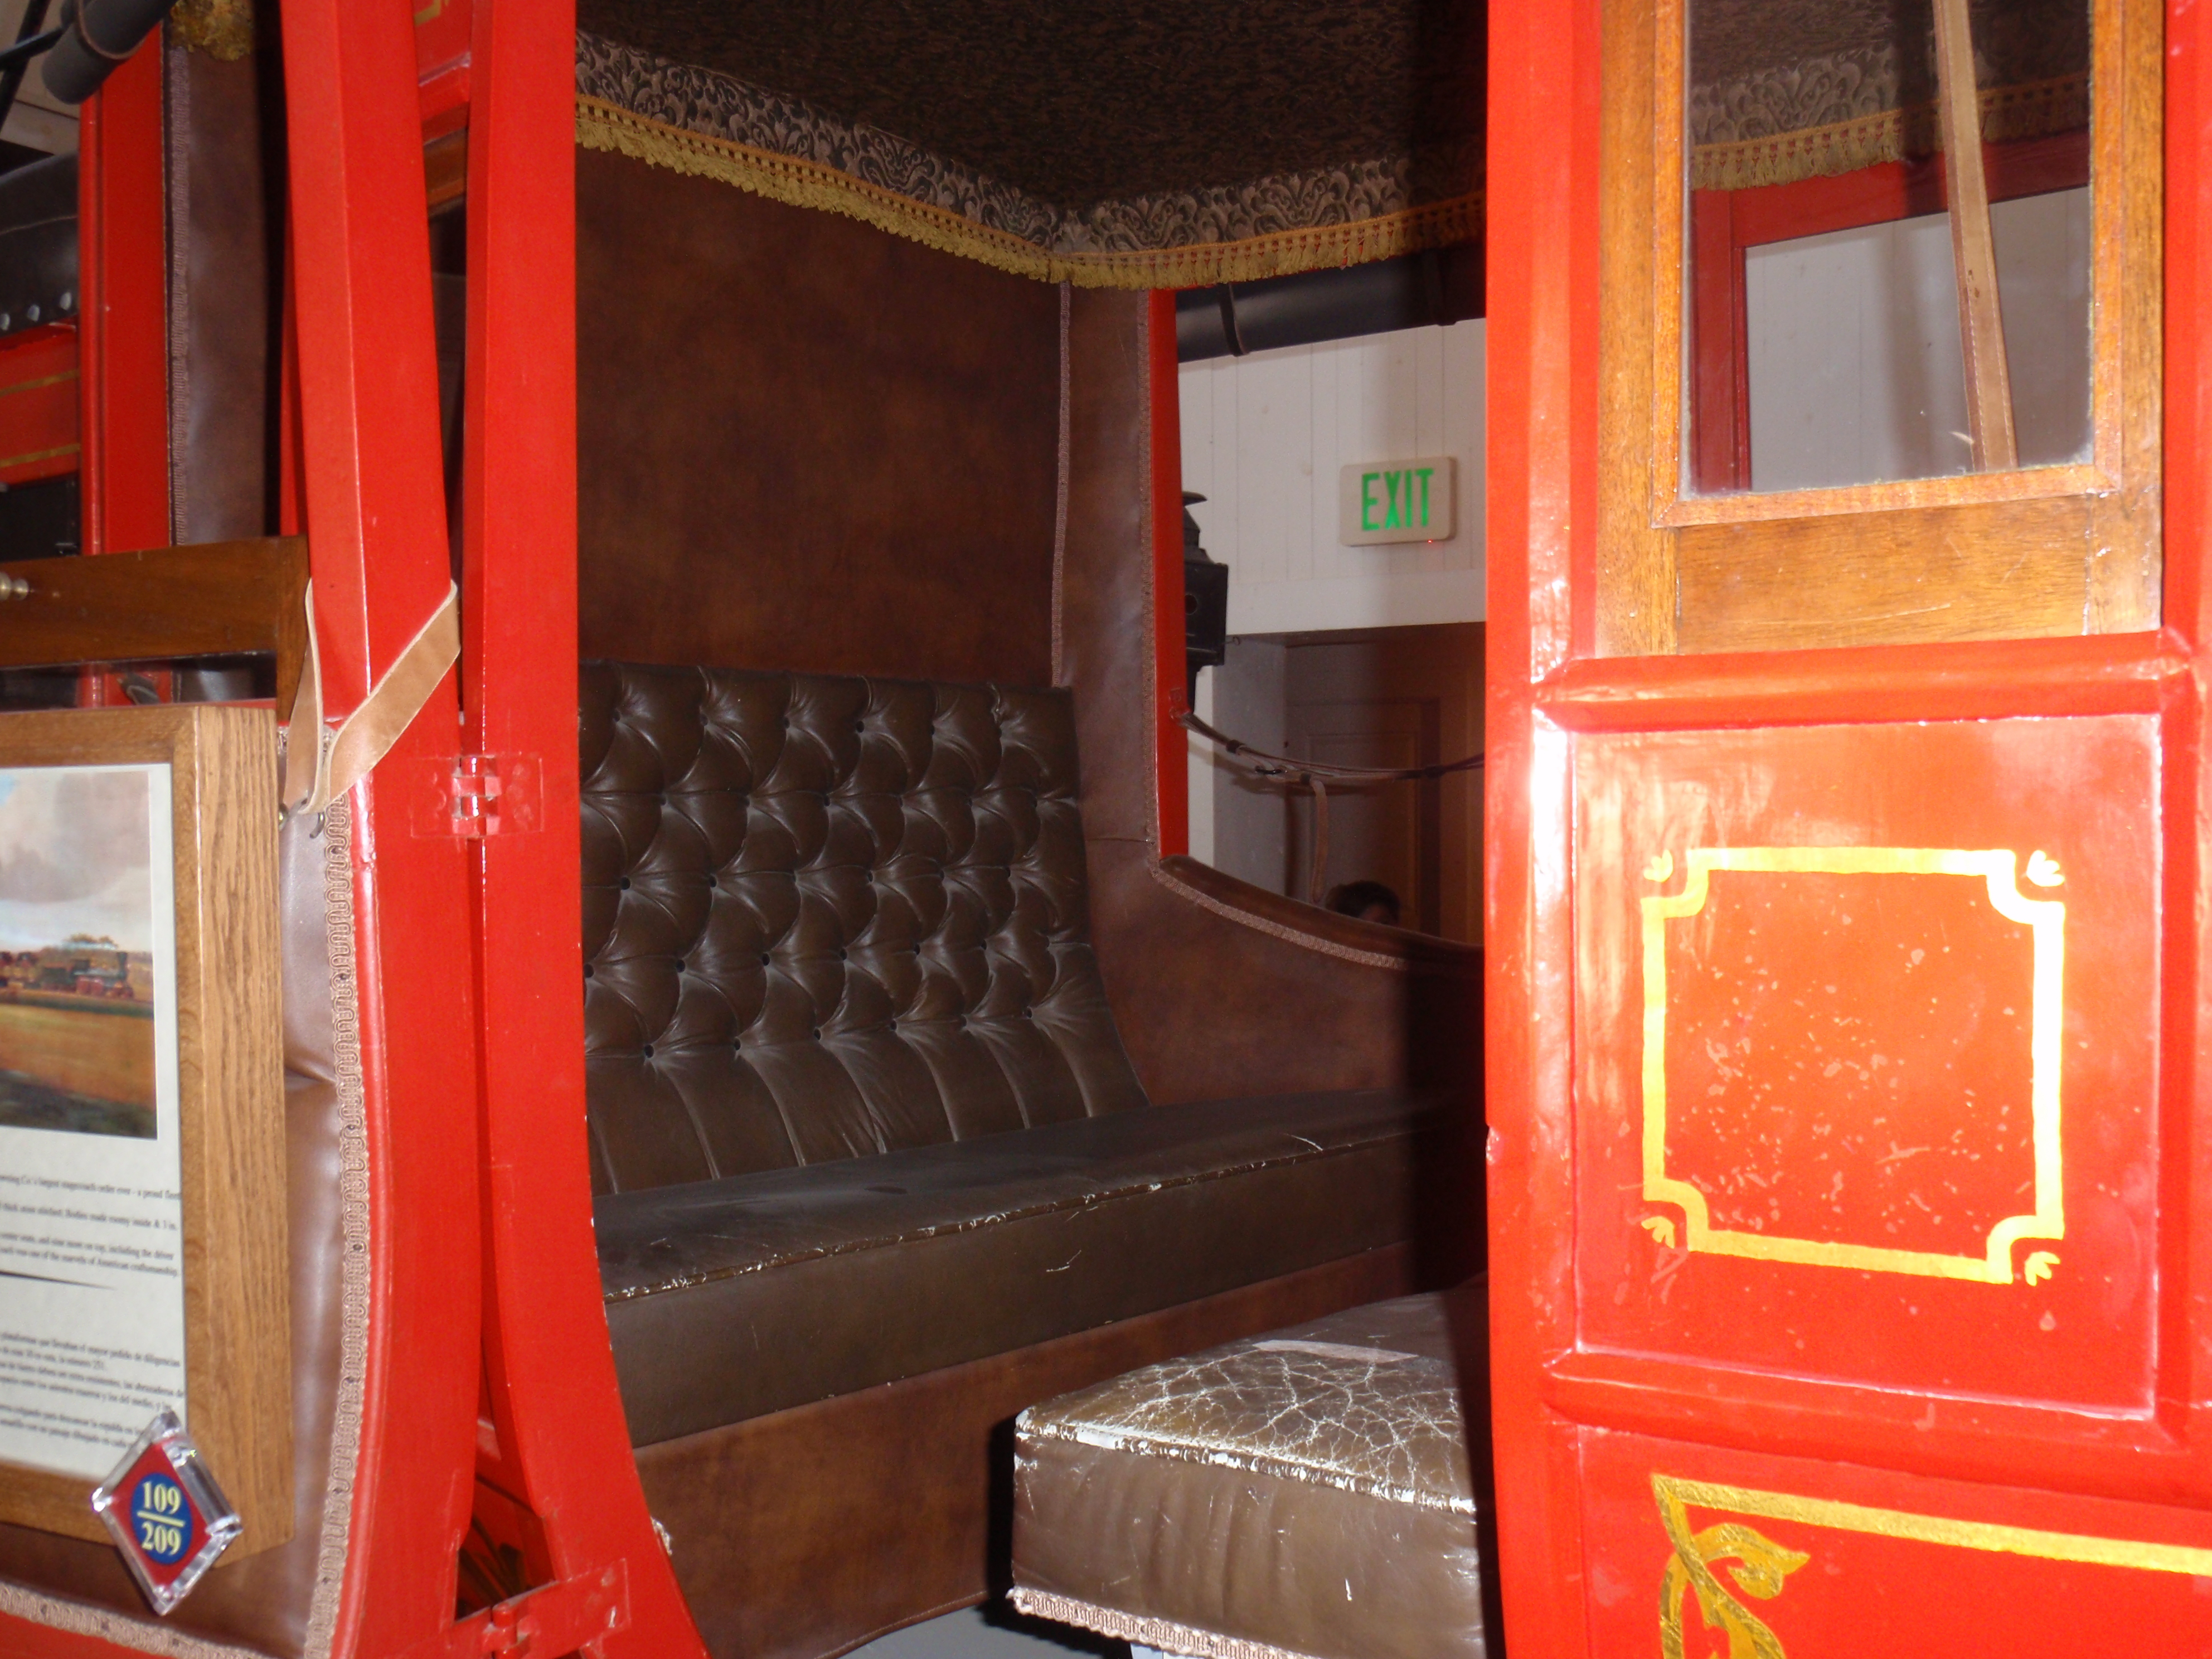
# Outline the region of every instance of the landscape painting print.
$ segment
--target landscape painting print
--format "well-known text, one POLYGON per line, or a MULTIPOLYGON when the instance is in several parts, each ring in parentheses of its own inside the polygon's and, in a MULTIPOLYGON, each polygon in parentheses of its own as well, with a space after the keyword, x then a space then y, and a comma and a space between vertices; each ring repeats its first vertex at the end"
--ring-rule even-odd
POLYGON ((152 815, 153 769, 141 766, 0 767, 0 1127, 147 1139, 156 1138, 155 943, 166 932, 156 925, 155 879, 152 815))

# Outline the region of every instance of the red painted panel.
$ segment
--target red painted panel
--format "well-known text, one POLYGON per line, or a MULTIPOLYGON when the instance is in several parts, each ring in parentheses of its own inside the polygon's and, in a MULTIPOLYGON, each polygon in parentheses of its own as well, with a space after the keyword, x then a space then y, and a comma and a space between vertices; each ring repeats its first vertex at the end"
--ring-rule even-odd
MULTIPOLYGON (((2166 21, 2165 630, 2158 635, 1707 658, 1590 659, 1595 619, 1600 177, 1599 9, 1594 0, 1495 0, 1489 150, 1515 161, 1492 172, 1489 202, 1487 1068, 1494 1431, 1506 1644, 1518 1657, 1662 1651, 1656 1570, 1648 1552, 1670 1550, 1649 1486, 1653 1469, 1833 1501, 2173 1544, 2202 1519, 2212 1473, 2212 1139, 2196 1131, 2212 1094, 2212 906, 2204 902, 2201 825, 2212 820, 2212 770, 2204 758, 2206 424, 2212 417, 2212 356, 2204 350, 2212 216, 2212 12, 2172 3, 2166 21), (1642 898, 1686 894, 1686 866, 1647 885, 1620 829, 1607 854, 1625 871, 1610 896, 1592 895, 1581 769, 1590 755, 1658 750, 1670 732, 1712 756, 1817 722, 1856 723, 1866 755, 1825 776, 1796 764, 1768 797, 1733 793, 1714 775, 1659 809, 1686 823, 1708 812, 1714 850, 1767 844, 1736 832, 1754 815, 1857 826, 1827 839, 1873 844, 1868 823, 2012 819, 1963 850, 2045 851, 2059 865, 2069 919, 2061 1059, 2067 1232, 2032 1288, 2021 1245, 2008 1249, 2007 1283, 1924 1279, 1942 1292, 2043 1297, 2029 1329, 2061 1357, 1997 1380, 2009 1397, 1971 1395, 1967 1322, 1949 1317, 1950 1339, 1904 1348, 1893 1334, 1912 1306, 1840 1304, 1831 1318, 1923 1374, 1899 1385, 1856 1384, 1840 1339, 1820 1376, 1768 1328, 1785 1277, 1833 1272, 1802 1262, 1696 1252, 1670 1273, 1645 1216, 1639 1117, 1610 1185, 1577 1166, 1641 1090, 1640 1019, 1642 898), (1933 732, 2033 715, 2070 726, 2085 766, 2135 714, 2157 768, 2106 779, 2052 765, 2067 744, 2026 759, 2048 794, 2041 816, 1990 769, 1911 765, 1920 801, 1883 780, 1898 759, 1873 721, 1933 732), (1744 1273, 1735 1346, 1699 1345, 1682 1314, 1706 1268, 1744 1273), (2143 833, 2116 868, 2130 896, 2116 906, 2073 853, 2042 844, 2042 822, 2127 849, 2115 814, 2143 833), (1638 1432, 1667 1441, 1670 1460, 1608 1473, 1583 1454, 1638 1432), (1613 999, 1579 982, 1595 936, 1613 930, 1613 999), (2103 1324, 2103 1273, 2126 1255, 2125 1230, 2146 1265, 2110 1277, 2124 1305, 2103 1324), (2107 963, 2085 966, 2086 912, 2103 910, 2107 963), (2118 1036, 2077 1030, 2079 1000, 2118 1036), (2100 1510, 2092 1498, 2175 1506, 2100 1510), (2064 1285, 2086 1262, 2096 1285, 2064 1285)), ((2174 1645, 2139 1609, 2177 1590, 2066 1571, 2069 1594, 2103 1617, 2061 1613, 1991 1578, 1950 1599, 1954 1624, 1856 1622, 1737 1652, 2034 1651, 2047 1626, 2079 1651, 2166 1651, 2174 1645)), ((1754 872, 1717 867, 1711 896, 1740 938, 1757 917, 1754 872)), ((1950 1568, 1896 1559, 1862 1583, 1866 1598, 1950 1568)), ((1797 898, 1798 921, 1838 918, 1843 888, 1797 898)), ((1877 1227, 1890 1218, 1875 1168, 1858 1171, 1877 1227)), ((1691 1613, 1686 1654, 1725 1648, 1691 1613)), ((1662 964, 1694 965, 1697 945, 1662 938, 1662 964)), ((2194 1652, 2199 1628, 2169 1607, 2160 1613, 2194 1652)), ((1692 1510, 1697 1528, 1768 1520, 1692 1510)), ((2005 933, 1983 931, 1991 989, 2005 933)), ((1930 1032, 1922 1063, 1960 1062, 1930 1032)), ((1773 1605, 1802 1595, 1800 1572, 1773 1605)))
POLYGON ((166 547, 170 542, 167 320, 167 271, 161 36, 157 32, 114 74, 80 112, 80 313, 82 332, 85 553, 166 547))
POLYGON ((10 486, 77 471, 81 463, 81 395, 78 329, 73 325, 48 325, 16 336, 0 347, 0 483, 10 486))
POLYGON ((1581 1340, 1588 1346, 1894 1388, 2148 1412, 2153 1403, 2160 884, 2157 723, 2145 715, 1593 736, 1577 744, 1577 1250, 1581 1340), (1702 867, 1712 860, 1822 869, 1702 867), (2046 1126, 2056 1150, 2046 1169, 2035 1143, 2046 1126))
POLYGON ((2006 1659, 2075 1659, 2089 1654, 2198 1654, 2212 1643, 2212 1516, 2205 1513, 1941 1480, 1590 1431, 1581 1443, 1590 1651, 1611 1655, 1717 1652, 1734 1638, 1766 1659, 1848 1654, 2006 1655, 2006 1659))

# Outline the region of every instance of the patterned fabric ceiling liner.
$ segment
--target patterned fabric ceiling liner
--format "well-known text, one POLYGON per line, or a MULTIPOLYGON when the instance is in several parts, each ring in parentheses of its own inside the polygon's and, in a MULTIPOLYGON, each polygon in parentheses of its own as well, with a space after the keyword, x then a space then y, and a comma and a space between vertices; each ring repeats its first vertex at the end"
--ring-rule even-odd
MULTIPOLYGON (((1689 181, 1694 190, 1736 190, 1824 177, 1942 150, 1929 0, 1690 0, 1689 181)), ((2082 131, 2089 125, 2089 15, 2087 0, 1974 0, 1970 12, 1984 141, 1991 144, 2082 131)))
POLYGON ((843 121, 805 102, 580 31, 577 43, 578 143, 732 185, 787 204, 846 213, 878 228, 1021 276, 1092 287, 1178 289, 1370 261, 1473 240, 1481 233, 1480 150, 1478 140, 1208 189, 1152 194, 1067 209, 863 123, 843 121))

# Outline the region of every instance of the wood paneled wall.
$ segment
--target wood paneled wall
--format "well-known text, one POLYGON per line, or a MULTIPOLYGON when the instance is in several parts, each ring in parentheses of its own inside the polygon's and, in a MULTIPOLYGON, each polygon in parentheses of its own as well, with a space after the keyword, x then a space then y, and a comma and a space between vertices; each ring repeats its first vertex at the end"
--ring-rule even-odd
POLYGON ((1055 288, 931 250, 830 212, 799 209, 606 153, 578 152, 580 646, 586 657, 1045 684, 1050 681, 1053 546, 1058 474, 1060 297, 1055 288))

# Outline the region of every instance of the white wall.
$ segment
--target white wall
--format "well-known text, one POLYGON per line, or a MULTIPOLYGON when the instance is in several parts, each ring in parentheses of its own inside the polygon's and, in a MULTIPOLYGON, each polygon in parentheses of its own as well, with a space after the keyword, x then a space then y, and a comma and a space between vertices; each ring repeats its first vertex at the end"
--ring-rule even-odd
POLYGON ((1484 613, 1483 485, 1484 323, 1478 320, 1185 364, 1179 372, 1183 486, 1209 497, 1194 509, 1208 555, 1231 567, 1229 633, 1248 635, 1480 620, 1484 613), (1353 548, 1337 544, 1338 471, 1343 464, 1436 454, 1457 458, 1455 534, 1438 543, 1353 548))
MULTIPOLYGON (((1208 555, 1231 567, 1228 631, 1235 636, 1480 620, 1484 617, 1484 323, 1477 320, 1184 364, 1179 376, 1183 486, 1209 497, 1194 508, 1208 555), (1337 544, 1339 467, 1348 463, 1448 453, 1457 459, 1455 535, 1435 543, 1352 548, 1337 544)), ((1251 788, 1235 769, 1218 766, 1209 743, 1190 739, 1190 852, 1211 865, 1219 846, 1280 864, 1280 824, 1272 843, 1238 815, 1251 788), (1217 792, 1231 789, 1228 820, 1217 824, 1217 792)), ((1279 745, 1281 732, 1252 728, 1261 711, 1241 707, 1221 711, 1240 734, 1264 747, 1279 745)), ((1200 673, 1196 713, 1214 724, 1216 670, 1200 673)), ((1280 878, 1239 868, 1231 870, 1273 888, 1280 878)))
MULTIPOLYGON (((1959 474, 1970 465, 1963 366, 1949 219, 1940 214, 1752 248, 1745 261, 1753 488, 1763 491, 1959 474)), ((2089 428, 2089 191, 2080 188, 1996 204, 1990 213, 2021 458, 2029 466, 2064 462, 2085 454, 2089 428)))

